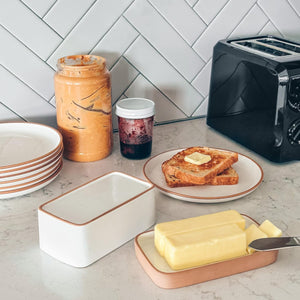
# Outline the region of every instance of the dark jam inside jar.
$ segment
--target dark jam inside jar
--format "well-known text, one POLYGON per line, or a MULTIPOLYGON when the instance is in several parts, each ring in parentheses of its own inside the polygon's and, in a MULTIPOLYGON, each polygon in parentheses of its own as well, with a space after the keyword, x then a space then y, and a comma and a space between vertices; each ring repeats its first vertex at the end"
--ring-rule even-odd
POLYGON ((120 149, 123 156, 130 159, 142 159, 150 156, 152 147, 152 139, 153 117, 154 116, 142 119, 129 119, 118 117, 119 125, 120 149))
POLYGON ((139 144, 127 144, 120 142, 120 146, 122 155, 127 158, 132 159, 142 159, 150 156, 152 147, 152 140, 145 143, 139 144))

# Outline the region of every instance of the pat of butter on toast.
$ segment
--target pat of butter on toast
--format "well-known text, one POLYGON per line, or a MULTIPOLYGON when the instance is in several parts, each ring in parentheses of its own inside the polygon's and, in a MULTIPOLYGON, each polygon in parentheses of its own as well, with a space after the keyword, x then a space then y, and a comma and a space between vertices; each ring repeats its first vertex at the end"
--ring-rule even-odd
POLYGON ((190 154, 185 156, 184 159, 184 161, 194 164, 199 165, 206 163, 210 161, 211 161, 211 156, 206 154, 203 154, 198 152, 194 152, 190 154))

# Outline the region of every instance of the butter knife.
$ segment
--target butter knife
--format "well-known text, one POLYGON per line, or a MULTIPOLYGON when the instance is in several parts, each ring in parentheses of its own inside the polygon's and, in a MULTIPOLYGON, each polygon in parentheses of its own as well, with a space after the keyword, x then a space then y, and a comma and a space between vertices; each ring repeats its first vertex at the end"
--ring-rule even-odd
POLYGON ((263 238, 257 239, 253 241, 248 246, 258 251, 267 251, 293 247, 298 246, 300 246, 300 236, 298 237, 283 237, 263 238))

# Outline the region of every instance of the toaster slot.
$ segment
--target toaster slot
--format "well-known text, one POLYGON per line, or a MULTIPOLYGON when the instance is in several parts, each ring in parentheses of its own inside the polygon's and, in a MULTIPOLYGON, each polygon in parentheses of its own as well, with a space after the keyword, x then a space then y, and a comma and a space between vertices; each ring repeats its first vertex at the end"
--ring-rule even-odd
POLYGON ((260 37, 258 38, 250 38, 250 39, 230 41, 230 43, 238 47, 250 52, 258 53, 263 55, 276 57, 283 56, 300 55, 300 45, 289 42, 271 37, 260 37))
POLYGON ((243 41, 241 42, 236 42, 235 44, 239 45, 252 49, 269 54, 275 56, 282 56, 289 55, 290 53, 282 51, 272 47, 268 47, 268 46, 261 43, 257 43, 256 41, 243 41))
POLYGON ((286 43, 286 42, 273 39, 262 39, 258 41, 264 44, 270 45, 278 48, 287 50, 291 52, 291 54, 299 54, 300 52, 300 47, 294 44, 290 43, 286 43))

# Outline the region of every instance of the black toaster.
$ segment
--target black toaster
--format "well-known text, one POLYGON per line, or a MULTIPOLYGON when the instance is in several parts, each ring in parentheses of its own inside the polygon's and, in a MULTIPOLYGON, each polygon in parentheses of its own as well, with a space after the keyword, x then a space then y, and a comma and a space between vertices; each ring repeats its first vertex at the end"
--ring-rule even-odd
POLYGON ((207 122, 209 126, 268 159, 275 162, 283 162, 300 159, 300 44, 273 36, 259 36, 249 38, 219 41, 214 47, 212 65, 207 118, 207 122))

